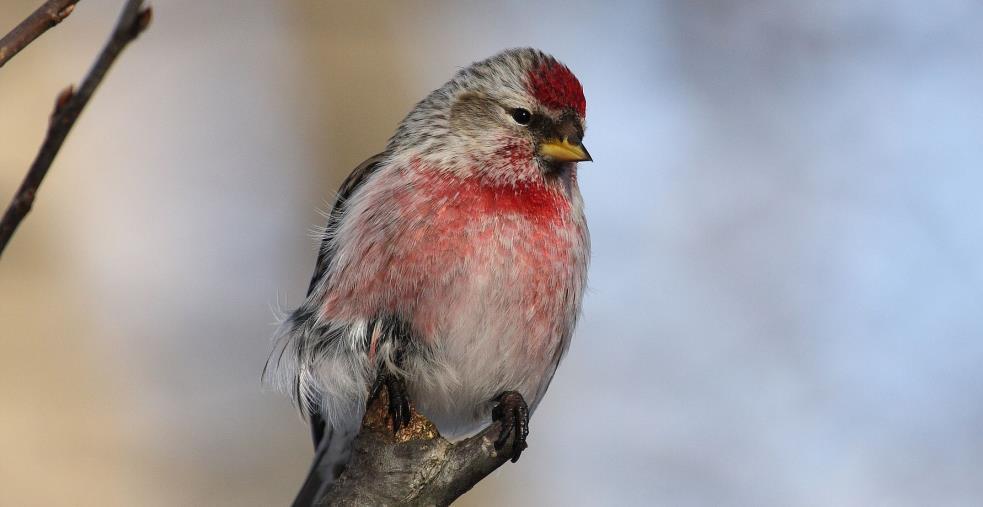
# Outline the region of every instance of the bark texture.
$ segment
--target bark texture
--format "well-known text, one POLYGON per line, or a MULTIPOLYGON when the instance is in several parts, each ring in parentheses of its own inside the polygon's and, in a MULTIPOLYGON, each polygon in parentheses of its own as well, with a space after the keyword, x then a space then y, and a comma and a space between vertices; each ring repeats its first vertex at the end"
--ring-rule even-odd
POLYGON ((352 459, 344 473, 327 493, 315 501, 315 505, 363 506, 369 505, 386 506, 406 505, 437 506, 448 505, 508 460, 511 456, 495 449, 494 443, 499 434, 501 426, 497 421, 477 435, 453 444, 441 436, 433 424, 414 410, 410 424, 393 435, 385 408, 389 405, 383 392, 368 408, 361 431, 354 443, 352 459))

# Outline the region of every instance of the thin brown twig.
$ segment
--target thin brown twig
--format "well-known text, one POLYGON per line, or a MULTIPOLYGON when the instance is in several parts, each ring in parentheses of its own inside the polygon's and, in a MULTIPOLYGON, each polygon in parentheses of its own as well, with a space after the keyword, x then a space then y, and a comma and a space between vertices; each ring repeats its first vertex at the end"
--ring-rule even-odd
POLYGON ((59 94, 50 121, 46 136, 37 156, 0 222, 0 253, 1 255, 17 227, 30 210, 42 181, 65 139, 84 108, 116 59, 129 42, 134 40, 149 25, 152 13, 151 8, 142 8, 143 0, 128 0, 121 13, 112 35, 78 89, 74 92, 71 85, 59 94))
POLYGON ((47 30, 58 24, 72 13, 76 3, 80 0, 48 0, 32 13, 0 40, 0 67, 47 30))

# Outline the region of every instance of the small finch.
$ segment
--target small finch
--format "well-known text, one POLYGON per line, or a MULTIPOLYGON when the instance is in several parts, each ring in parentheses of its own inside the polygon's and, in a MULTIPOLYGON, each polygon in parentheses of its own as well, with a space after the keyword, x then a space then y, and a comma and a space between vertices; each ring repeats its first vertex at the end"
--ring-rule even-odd
POLYGON ((289 390, 309 419, 317 458, 300 497, 317 495, 332 483, 347 462, 368 401, 384 387, 389 395, 389 415, 396 430, 410 420, 409 400, 449 438, 468 436, 498 419, 503 427, 495 446, 517 460, 526 445, 529 416, 541 400, 569 344, 581 307, 589 254, 589 239, 577 177, 577 162, 592 160, 582 143, 586 104, 580 82, 565 65, 536 49, 511 49, 466 68, 415 106, 399 126, 384 151, 359 165, 341 185, 327 224, 307 298, 281 325, 267 368, 285 390, 289 390))

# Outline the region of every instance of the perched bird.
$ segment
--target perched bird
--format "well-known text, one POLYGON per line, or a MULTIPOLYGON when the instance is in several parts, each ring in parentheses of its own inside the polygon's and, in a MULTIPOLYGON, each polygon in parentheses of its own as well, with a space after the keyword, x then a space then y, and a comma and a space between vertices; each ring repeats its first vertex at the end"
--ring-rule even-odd
POLYGON ((343 183, 330 215, 306 300, 282 324, 266 370, 286 390, 290 390, 309 419, 316 450, 315 464, 297 503, 324 490, 342 471, 369 399, 384 386, 389 392, 389 412, 395 429, 409 421, 409 400, 449 438, 468 436, 499 419, 504 429, 495 445, 516 460, 526 445, 528 418, 542 398, 569 343, 580 311, 589 255, 589 239, 577 177, 577 162, 592 160, 582 143, 586 105, 581 84, 567 67, 543 52, 527 48, 508 50, 465 68, 419 103, 400 124, 384 151, 359 165, 343 183))

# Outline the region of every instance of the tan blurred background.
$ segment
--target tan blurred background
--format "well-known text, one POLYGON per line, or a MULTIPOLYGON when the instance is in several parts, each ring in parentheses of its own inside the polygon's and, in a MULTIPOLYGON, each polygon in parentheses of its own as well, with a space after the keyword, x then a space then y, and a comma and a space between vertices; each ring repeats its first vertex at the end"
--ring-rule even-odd
MULTIPOLYGON (((287 400, 259 384, 276 309, 299 303, 313 267, 316 244, 307 236, 344 174, 378 150, 413 104, 463 66, 508 47, 532 45, 553 53, 579 74, 588 98, 588 146, 596 160, 580 175, 595 243, 590 290, 576 341, 533 422, 530 451, 480 484, 460 505, 972 505, 983 497, 983 341, 983 142, 982 6, 972 0, 676 2, 294 2, 156 0, 153 26, 122 55, 61 150, 32 211, 0 260, 0 506, 286 505, 304 476, 310 453, 307 431, 287 400)), ((7 202, 36 153, 54 97, 67 84, 80 80, 105 40, 122 1, 82 0, 73 15, 0 69, 0 200, 7 202)), ((0 29, 3 33, 33 10, 40 0, 3 0, 0 29)))

